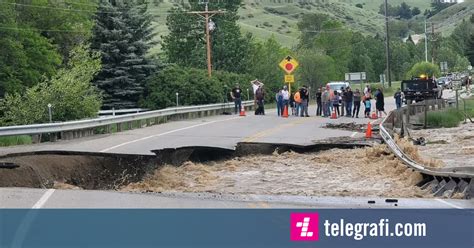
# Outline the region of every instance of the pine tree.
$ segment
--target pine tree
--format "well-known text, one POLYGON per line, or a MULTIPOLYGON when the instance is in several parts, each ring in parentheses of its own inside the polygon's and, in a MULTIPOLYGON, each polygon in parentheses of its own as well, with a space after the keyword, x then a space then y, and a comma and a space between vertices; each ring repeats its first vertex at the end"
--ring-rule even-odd
POLYGON ((138 106, 138 102, 143 92, 146 78, 152 73, 153 67, 152 63, 145 57, 152 43, 153 34, 151 30, 151 17, 147 12, 147 6, 145 1, 133 1, 105 0, 100 3, 98 11, 92 44, 92 48, 101 52, 102 56, 102 70, 95 79, 96 85, 103 91, 104 103, 104 109, 117 108, 132 108, 138 106))

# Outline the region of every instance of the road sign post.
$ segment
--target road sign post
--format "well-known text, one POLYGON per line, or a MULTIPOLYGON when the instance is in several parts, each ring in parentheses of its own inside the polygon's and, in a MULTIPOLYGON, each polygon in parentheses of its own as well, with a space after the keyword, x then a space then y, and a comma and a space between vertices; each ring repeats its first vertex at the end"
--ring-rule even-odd
POLYGON ((363 88, 363 84, 366 79, 366 72, 356 72, 354 73, 346 73, 345 75, 345 79, 346 81, 350 81, 351 83, 355 83, 359 82, 361 87, 361 91, 363 88))
POLYGON ((279 67, 283 69, 286 73, 288 75, 285 75, 284 80, 285 83, 288 83, 289 94, 291 95, 291 83, 293 83, 295 82, 294 75, 292 74, 294 71, 299 65, 298 61, 290 56, 288 56, 282 60, 279 64, 279 67))

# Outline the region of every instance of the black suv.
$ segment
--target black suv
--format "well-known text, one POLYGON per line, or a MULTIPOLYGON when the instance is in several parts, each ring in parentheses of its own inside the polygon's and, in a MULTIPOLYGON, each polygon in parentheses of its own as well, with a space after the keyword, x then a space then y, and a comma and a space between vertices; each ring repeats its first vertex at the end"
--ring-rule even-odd
POLYGON ((426 99, 437 99, 442 97, 442 88, 438 86, 436 80, 432 78, 413 78, 410 80, 403 80, 401 83, 401 88, 404 94, 404 99, 405 103, 414 101, 417 102, 422 101, 426 99))

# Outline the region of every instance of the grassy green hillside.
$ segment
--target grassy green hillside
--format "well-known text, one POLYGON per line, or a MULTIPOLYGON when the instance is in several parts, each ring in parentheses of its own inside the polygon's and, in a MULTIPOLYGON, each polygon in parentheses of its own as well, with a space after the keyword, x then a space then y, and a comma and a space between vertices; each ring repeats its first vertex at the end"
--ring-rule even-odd
MULTIPOLYGON (((325 13, 339 20, 347 25, 351 28, 366 34, 383 33, 383 17, 374 10, 357 8, 354 4, 343 1, 335 0, 309 1, 309 3, 299 3, 297 0, 292 3, 274 3, 270 1, 252 0, 244 0, 244 4, 239 11, 240 20, 239 21, 243 32, 251 32, 258 39, 267 39, 273 34, 279 42, 288 47, 296 45, 299 34, 296 24, 301 16, 306 13, 325 13)), ((155 17, 154 27, 159 36, 165 35, 168 31, 166 27, 166 18, 167 12, 173 5, 172 0, 165 0, 157 6, 152 3, 150 5, 150 11, 155 17)), ((158 46, 153 49, 153 53, 159 51, 160 47, 158 46)))
POLYGON ((447 36, 451 34, 451 33, 458 24, 464 20, 468 21, 472 14, 474 14, 474 0, 465 0, 465 2, 457 4, 445 9, 428 20, 435 23, 436 30, 442 34, 443 36, 447 36))
POLYGON ((243 31, 250 32, 254 34, 257 38, 265 39, 269 37, 273 34, 283 45, 290 47, 296 44, 299 33, 296 25, 300 17, 306 13, 324 13, 329 15, 348 25, 351 29, 359 31, 365 34, 383 33, 383 18, 374 11, 357 8, 353 5, 342 2, 334 1, 326 1, 322 2, 314 1, 305 4, 301 3, 272 3, 268 1, 247 0, 239 12, 240 18, 239 22, 243 31))
MULTIPOLYGON (((401 4, 403 2, 407 3, 409 6, 414 7, 418 7, 421 11, 423 13, 425 9, 429 9, 430 8, 431 0, 388 0, 389 4, 393 6, 397 6, 401 4)), ((362 4, 364 8, 370 10, 378 12, 381 4, 385 1, 381 0, 340 0, 340 2, 342 2, 347 3, 351 5, 362 4)))
MULTIPOLYGON (((266 39, 274 35, 279 42, 288 48, 296 45, 299 34, 296 24, 301 16, 306 13, 325 13, 344 23, 353 30, 372 35, 378 33, 383 34, 384 30, 384 20, 382 15, 378 14, 379 7, 383 0, 321 0, 303 1, 293 0, 293 4, 285 0, 278 0, 274 1, 266 0, 244 0, 244 4, 239 11, 240 18, 239 23, 243 32, 250 32, 258 39, 266 39), (354 6, 359 3, 364 4, 362 9, 354 6)), ((466 0, 466 2, 452 6, 430 19, 437 22, 444 35, 450 33, 454 28, 456 24, 464 18, 468 18, 474 10, 474 0, 466 0)), ((164 0, 157 6, 150 3, 150 11, 155 17, 154 25, 159 38, 167 33, 166 20, 167 11, 173 6, 173 0, 164 0)), ((398 5, 403 2, 413 7, 419 7, 423 14, 425 9, 429 8, 431 0, 390 0, 389 3, 393 5, 398 5)), ((152 53, 156 53, 161 49, 159 45, 152 50, 152 53)))

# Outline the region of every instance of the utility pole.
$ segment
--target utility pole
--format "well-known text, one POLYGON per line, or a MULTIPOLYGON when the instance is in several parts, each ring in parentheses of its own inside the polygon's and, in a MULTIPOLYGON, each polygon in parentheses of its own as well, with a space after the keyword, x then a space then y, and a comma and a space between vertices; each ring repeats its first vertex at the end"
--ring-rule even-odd
POLYGON ((203 11, 191 11, 186 13, 192 14, 196 14, 204 18, 205 20, 206 45, 207 51, 207 62, 208 76, 211 77, 212 73, 211 51, 210 36, 210 32, 215 28, 215 24, 210 19, 213 15, 225 13, 225 11, 219 11, 221 10, 213 11, 209 11, 208 7, 209 1, 207 0, 204 2, 205 6, 205 10, 203 11))
POLYGON ((436 41, 437 37, 435 35, 435 31, 434 24, 432 21, 431 26, 431 33, 433 38, 432 47, 432 62, 434 65, 435 61, 436 45, 436 41))
POLYGON ((389 35, 388 10, 388 5, 387 0, 385 0, 385 19, 386 37, 386 65, 387 75, 388 87, 391 87, 391 77, 390 58, 390 52, 389 35))
POLYGON ((428 48, 427 33, 427 27, 426 16, 425 18, 424 25, 425 31, 424 35, 425 41, 425 62, 428 62, 428 48))

